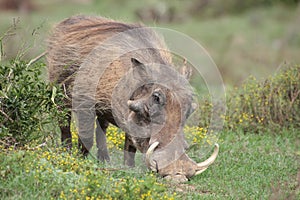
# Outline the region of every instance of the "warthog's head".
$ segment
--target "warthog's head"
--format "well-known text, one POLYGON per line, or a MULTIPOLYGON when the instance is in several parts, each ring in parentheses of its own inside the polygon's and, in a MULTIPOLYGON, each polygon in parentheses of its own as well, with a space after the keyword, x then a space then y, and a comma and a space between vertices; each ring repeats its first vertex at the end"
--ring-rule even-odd
MULTIPOLYGON (((158 172, 161 176, 182 182, 187 180, 191 177, 200 173, 207 169, 209 165, 213 163, 218 154, 218 145, 216 145, 213 155, 202 163, 195 163, 185 152, 188 146, 184 136, 183 129, 186 121, 197 106, 193 101, 193 92, 187 80, 190 73, 186 70, 182 70, 181 74, 168 66, 164 66, 156 68, 153 66, 147 66, 132 58, 132 61, 136 71, 135 76, 143 77, 145 84, 142 84, 135 90, 127 104, 129 109, 128 122, 133 128, 129 131, 135 139, 143 137, 147 142, 142 144, 148 144, 140 147, 140 150, 146 154, 146 164, 152 170, 158 172)), ((135 142, 139 143, 140 139, 135 142)))

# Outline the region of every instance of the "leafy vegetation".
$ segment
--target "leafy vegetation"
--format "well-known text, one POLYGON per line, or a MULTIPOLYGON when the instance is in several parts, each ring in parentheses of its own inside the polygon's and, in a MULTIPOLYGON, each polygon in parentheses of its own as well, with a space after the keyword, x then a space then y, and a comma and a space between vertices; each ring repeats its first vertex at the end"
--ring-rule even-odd
POLYGON ((45 83, 40 77, 42 70, 45 66, 44 64, 40 63, 29 65, 26 62, 16 59, 7 64, 0 64, 0 71, 0 136, 3 142, 7 143, 7 145, 18 145, 22 146, 34 140, 40 139, 42 140, 46 138, 50 133, 53 134, 51 128, 56 121, 63 119, 64 113, 62 109, 60 110, 58 105, 62 105, 63 92, 53 85, 45 83))
MULTIPOLYGON (((300 81, 299 83, 300 75, 300 65, 294 65, 292 66, 288 66, 283 69, 278 71, 276 75, 268 77, 265 81, 258 80, 252 76, 247 79, 240 87, 236 87, 228 91, 227 96, 227 111, 226 116, 222 116, 225 122, 224 128, 227 130, 237 130, 241 129, 245 132, 255 132, 278 131, 284 128, 299 128, 300 122, 300 81)), ((212 106, 209 95, 206 99, 205 97, 200 104, 200 115, 205 117, 200 117, 199 126, 204 128, 209 126, 210 120, 210 115, 212 106)))
POLYGON ((136 173, 136 171, 125 169, 101 168, 101 164, 94 160, 84 159, 77 155, 76 150, 72 152, 72 155, 64 149, 54 149, 56 148, 42 149, 38 148, 34 149, 18 149, 17 151, 13 149, 4 149, 1 146, 0 153, 0 158, 1 162, 0 171, 0 198, 3 199, 73 199, 138 199, 174 199, 174 192, 168 191, 166 185, 162 184, 153 174, 145 172, 136 173))
POLYGON ((228 112, 226 118, 228 128, 232 129, 241 128, 246 132, 250 131, 254 132, 263 131, 276 131, 283 128, 283 127, 288 128, 290 127, 299 128, 300 122, 300 76, 300 65, 295 65, 279 71, 275 76, 271 76, 264 81, 257 81, 254 77, 250 77, 240 88, 237 88, 230 92, 228 102, 228 112))

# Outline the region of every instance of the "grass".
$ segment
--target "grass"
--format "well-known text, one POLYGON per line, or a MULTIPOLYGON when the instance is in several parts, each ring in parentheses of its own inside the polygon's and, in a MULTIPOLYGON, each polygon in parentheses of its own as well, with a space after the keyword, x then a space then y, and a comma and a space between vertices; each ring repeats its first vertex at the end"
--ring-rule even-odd
POLYGON ((171 199, 175 195, 168 191, 165 185, 156 181, 156 177, 150 173, 143 174, 141 170, 138 174, 136 171, 125 169, 118 169, 101 168, 101 164, 94 160, 90 159, 84 159, 77 155, 76 151, 71 155, 63 149, 45 148, 47 149, 40 149, 30 150, 26 149, 14 151, 16 150, 1 149, 0 159, 1 163, 0 178, 1 176, 0 193, 0 199, 121 199, 145 199, 149 198, 158 199, 171 199))
POLYGON ((222 132, 219 139, 221 149, 217 161, 204 173, 191 179, 187 184, 174 184, 163 180, 143 168, 129 169, 120 169, 102 165, 91 159, 82 159, 74 149, 72 156, 62 149, 48 146, 34 150, 27 148, 15 150, 11 149, 1 149, 0 158, 0 199, 7 199, 124 199, 224 199, 267 199, 275 196, 284 199, 291 197, 295 199, 300 198, 299 177, 300 147, 299 130, 285 130, 280 133, 274 134, 255 134, 239 132, 222 132))
POLYGON ((281 192, 279 195, 280 199, 287 199, 288 195, 296 197, 300 195, 299 186, 299 181, 296 176, 300 173, 299 164, 299 149, 300 145, 299 130, 292 130, 288 131, 284 131, 280 134, 248 134, 232 132, 225 132, 221 134, 220 140, 224 142, 220 143, 221 148, 219 157, 215 164, 207 172, 191 181, 190 185, 196 185, 196 190, 205 191, 205 194, 194 193, 191 199, 198 197, 210 199, 222 199, 226 198, 233 199, 268 199, 280 188, 281 192), (298 187, 297 191, 294 190, 298 187))

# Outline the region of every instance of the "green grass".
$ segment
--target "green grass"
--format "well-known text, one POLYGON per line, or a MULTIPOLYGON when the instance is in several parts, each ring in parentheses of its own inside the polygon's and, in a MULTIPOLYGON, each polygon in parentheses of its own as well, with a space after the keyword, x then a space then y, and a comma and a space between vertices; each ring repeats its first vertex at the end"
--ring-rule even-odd
POLYGON ((300 198, 299 182, 296 177, 300 170, 299 166, 300 160, 299 148, 300 144, 299 130, 291 130, 289 131, 284 131, 280 134, 259 134, 228 132, 222 133, 220 137, 220 148, 220 153, 217 161, 207 172, 193 179, 189 184, 195 185, 195 190, 201 191, 205 194, 194 193, 190 199, 202 198, 213 199, 222 199, 226 198, 233 199, 269 199, 274 193, 280 189, 279 199, 285 199, 290 195, 296 195, 300 198), (297 191, 294 190, 298 187, 297 191))
POLYGON ((165 181, 142 168, 131 169, 119 169, 118 167, 104 166, 91 159, 83 159, 77 156, 75 150, 71 156, 62 150, 51 147, 44 147, 38 150, 13 150, 1 149, 0 158, 0 199, 77 199, 102 198, 125 199, 169 199, 174 198, 179 199, 268 199, 275 195, 281 199, 292 197, 296 199, 300 197, 299 179, 297 182, 297 176, 300 172, 299 164, 300 160, 300 134, 299 130, 285 130, 280 133, 272 134, 255 134, 239 132, 222 132, 219 139, 220 151, 218 159, 206 172, 191 179, 188 183, 176 184, 165 181), (106 167, 106 170, 101 169, 106 167))
POLYGON ((113 168, 100 168, 105 167, 96 161, 91 159, 84 159, 76 155, 76 151, 71 155, 63 149, 59 149, 49 148, 50 149, 26 150, 9 150, 1 149, 0 159, 1 163, 0 172, 0 198, 3 199, 133 199, 144 199, 148 198, 159 199, 170 199, 174 194, 167 190, 166 186, 161 183, 156 181, 156 177, 152 174, 144 171, 139 171, 127 169, 113 168))

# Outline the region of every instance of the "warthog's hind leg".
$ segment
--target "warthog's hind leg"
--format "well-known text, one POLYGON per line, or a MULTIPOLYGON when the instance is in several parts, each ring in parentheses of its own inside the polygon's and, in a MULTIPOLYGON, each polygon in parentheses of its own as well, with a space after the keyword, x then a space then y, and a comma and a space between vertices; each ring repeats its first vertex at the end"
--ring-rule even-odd
POLYGON ((67 124, 64 124, 60 122, 61 126, 60 124, 61 136, 61 140, 63 147, 67 148, 69 151, 72 147, 72 137, 70 128, 71 118, 71 112, 70 112, 66 115, 68 116, 67 120, 67 124))

